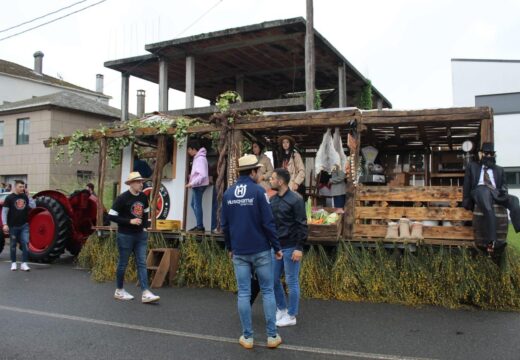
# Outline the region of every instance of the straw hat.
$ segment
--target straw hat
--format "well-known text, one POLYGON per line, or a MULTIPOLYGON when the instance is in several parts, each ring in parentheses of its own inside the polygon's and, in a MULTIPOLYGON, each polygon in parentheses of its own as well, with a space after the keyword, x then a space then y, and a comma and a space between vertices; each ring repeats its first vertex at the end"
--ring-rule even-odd
POLYGON ((139 181, 145 181, 148 179, 143 178, 139 172, 131 172, 128 176, 126 181, 125 182, 126 185, 128 185, 132 182, 139 181))
POLYGON ((240 171, 259 168, 264 166, 260 163, 255 155, 250 154, 248 155, 242 156, 238 161, 239 165, 238 170, 240 171))
POLYGON ((278 138, 278 142, 280 147, 282 146, 283 140, 287 139, 290 143, 293 148, 296 144, 296 143, 295 139, 292 136, 288 135, 283 135, 278 138))

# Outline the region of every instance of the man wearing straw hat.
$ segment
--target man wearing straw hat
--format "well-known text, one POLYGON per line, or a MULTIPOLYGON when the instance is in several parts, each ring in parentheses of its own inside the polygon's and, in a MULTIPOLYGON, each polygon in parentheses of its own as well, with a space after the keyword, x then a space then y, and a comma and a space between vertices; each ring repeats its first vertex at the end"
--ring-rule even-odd
POLYGON ((245 348, 250 350, 253 346, 253 334, 251 308, 251 276, 252 270, 256 271, 262 295, 267 334, 267 347, 276 348, 283 342, 277 332, 276 323, 276 305, 273 287, 272 254, 272 249, 274 249, 276 259, 282 259, 281 250, 277 235, 273 216, 265 190, 262 186, 257 184, 257 169, 262 166, 255 155, 247 155, 239 158, 239 178, 236 184, 227 189, 223 196, 222 205, 221 227, 224 234, 226 246, 232 257, 238 288, 238 309, 243 332, 238 342, 245 348))
POLYGON ((117 243, 119 254, 119 258, 116 275, 116 281, 117 285, 114 297, 119 300, 132 300, 134 297, 126 291, 123 287, 125 273, 131 253, 135 255, 138 277, 142 292, 142 303, 149 303, 157 302, 161 298, 155 295, 149 290, 146 263, 147 241, 148 236, 145 230, 148 223, 149 204, 147 196, 142 192, 144 179, 139 172, 131 172, 124 184, 129 185, 129 190, 119 195, 115 201, 109 213, 109 219, 118 224, 117 239, 117 243))

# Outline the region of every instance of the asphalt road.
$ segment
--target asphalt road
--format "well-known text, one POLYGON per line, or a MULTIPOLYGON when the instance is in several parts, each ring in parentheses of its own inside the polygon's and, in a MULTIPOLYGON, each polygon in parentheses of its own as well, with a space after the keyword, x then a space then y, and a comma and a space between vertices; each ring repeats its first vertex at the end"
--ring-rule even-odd
MULTIPOLYGON (((332 301, 303 300, 297 327, 279 329, 285 343, 280 349, 270 350, 261 345, 265 340, 261 300, 255 304, 253 315, 257 346, 249 351, 242 349, 237 342, 240 330, 234 294, 210 289, 163 288, 156 291, 162 298, 159 305, 143 305, 139 301, 119 302, 112 298, 114 287, 111 283, 100 284, 91 281, 88 272, 76 268, 68 258, 52 265, 33 265, 30 273, 10 272, 6 251, 0 255, 0 359, 284 359, 445 359, 520 359, 520 313, 470 311, 456 311, 430 307, 416 308, 385 304, 347 303, 332 301)), ((135 295, 140 294, 132 283, 125 288, 135 295)))

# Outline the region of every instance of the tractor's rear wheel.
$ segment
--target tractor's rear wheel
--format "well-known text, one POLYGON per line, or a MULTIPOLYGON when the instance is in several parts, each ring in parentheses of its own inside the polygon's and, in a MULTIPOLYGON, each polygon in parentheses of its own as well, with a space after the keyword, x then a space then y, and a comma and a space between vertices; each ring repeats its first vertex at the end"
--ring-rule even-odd
POLYGON ((29 256, 34 261, 50 262, 58 258, 64 251, 66 244, 70 237, 71 224, 70 219, 62 205, 56 200, 47 196, 41 196, 36 199, 36 203, 37 207, 31 211, 29 222, 30 229, 29 256))

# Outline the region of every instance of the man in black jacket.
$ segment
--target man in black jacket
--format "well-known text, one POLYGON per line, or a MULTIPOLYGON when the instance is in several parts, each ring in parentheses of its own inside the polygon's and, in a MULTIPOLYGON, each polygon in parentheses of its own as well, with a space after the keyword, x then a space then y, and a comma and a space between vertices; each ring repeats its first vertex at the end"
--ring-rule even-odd
POLYGON ((148 197, 142 192, 144 179, 138 172, 131 172, 125 184, 129 186, 129 190, 119 195, 115 201, 108 215, 110 220, 118 224, 117 238, 117 242, 119 257, 116 273, 116 290, 113 298, 120 300, 132 300, 134 297, 123 288, 124 278, 131 253, 134 253, 135 257, 138 277, 140 286, 142 290, 142 295, 141 299, 143 303, 148 303, 157 302, 160 298, 149 290, 146 264, 147 244, 148 234, 146 230, 148 223, 149 206, 148 197))
POLYGON ((299 273, 301 261, 303 254, 303 245, 307 238, 308 229, 304 202, 302 197, 298 193, 294 192, 289 189, 290 175, 288 171, 284 169, 275 169, 271 178, 271 188, 279 192, 271 198, 271 206, 275 220, 278 235, 282 249, 283 258, 274 261, 274 289, 277 306, 277 320, 276 325, 280 327, 296 325, 296 317, 298 313, 300 291, 299 280, 299 273), (285 278, 289 293, 288 306, 280 279, 283 271, 285 274, 285 278))
POLYGON ((505 244, 497 244, 496 219, 493 204, 503 205, 509 210, 512 223, 516 232, 520 232, 520 208, 518 198, 509 194, 505 177, 504 169, 496 164, 496 156, 493 143, 483 143, 480 153, 480 163, 472 162, 467 166, 464 179, 463 196, 462 207, 472 211, 477 204, 483 213, 484 226, 487 243, 476 245, 489 248, 500 247, 505 244))

